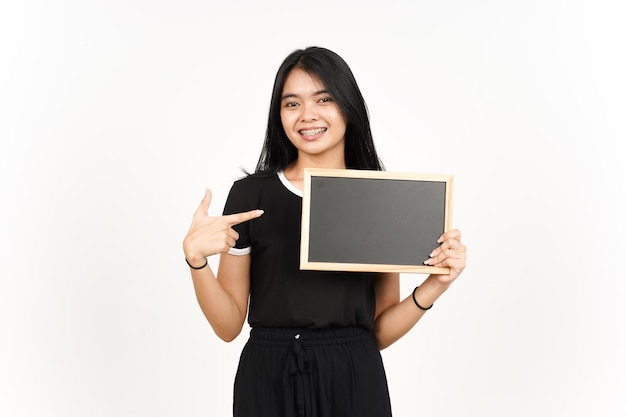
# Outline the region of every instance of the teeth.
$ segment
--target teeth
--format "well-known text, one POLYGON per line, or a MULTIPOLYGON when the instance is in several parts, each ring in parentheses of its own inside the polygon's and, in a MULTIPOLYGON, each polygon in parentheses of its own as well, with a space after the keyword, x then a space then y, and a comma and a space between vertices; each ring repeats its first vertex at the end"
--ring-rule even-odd
POLYGON ((311 136, 316 135, 322 133, 326 131, 326 128, 319 128, 317 129, 305 130, 301 130, 300 133, 301 134, 305 136, 311 136))

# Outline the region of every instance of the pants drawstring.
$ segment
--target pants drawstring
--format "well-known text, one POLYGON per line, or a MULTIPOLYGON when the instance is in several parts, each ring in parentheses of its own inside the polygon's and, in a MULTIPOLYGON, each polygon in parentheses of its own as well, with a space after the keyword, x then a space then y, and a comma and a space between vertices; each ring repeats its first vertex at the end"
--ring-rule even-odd
POLYGON ((285 388, 288 390, 294 389, 296 394, 296 401, 298 413, 298 417, 307 417, 311 413, 306 411, 311 407, 312 403, 310 382, 311 360, 309 356, 302 346, 299 341, 300 336, 298 333, 292 342, 286 369, 285 368, 284 381, 285 388))

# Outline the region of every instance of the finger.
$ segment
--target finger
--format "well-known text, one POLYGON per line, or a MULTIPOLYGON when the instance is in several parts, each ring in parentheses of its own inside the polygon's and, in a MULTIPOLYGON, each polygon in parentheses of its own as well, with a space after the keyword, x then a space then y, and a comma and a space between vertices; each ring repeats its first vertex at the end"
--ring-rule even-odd
POLYGON ((444 267, 450 268, 451 271, 455 271, 458 275, 459 274, 465 269, 466 264, 464 259, 457 259, 447 258, 446 260, 438 264, 433 265, 433 266, 438 267, 444 267))
POLYGON ((423 262, 425 265, 434 266, 440 266, 440 265, 447 257, 444 251, 436 251, 438 252, 433 251, 430 255, 428 259, 423 262))
POLYGON ((238 213, 223 216, 227 223, 232 226, 260 217, 264 212, 263 210, 257 209, 246 212, 238 213))
POLYGON ((212 194, 209 188, 205 188, 205 194, 199 206, 194 215, 208 215, 208 213, 209 207, 211 202, 212 194))
POLYGON ((449 259, 462 259, 465 255, 465 251, 463 247, 461 250, 453 249, 446 249, 444 250, 439 248, 430 253, 429 259, 423 262, 425 265, 438 266, 438 264, 445 263, 449 259))
POLYGON ((464 264, 453 262, 446 262, 439 264, 433 266, 440 268, 447 268, 449 272, 442 274, 438 274, 438 279, 442 282, 452 283, 453 281, 457 279, 464 269, 464 264))
POLYGON ((221 243, 218 249, 218 252, 222 253, 226 253, 227 252, 236 245, 236 239, 232 238, 230 235, 226 235, 221 241, 221 243))
POLYGON ((443 251, 450 250, 462 250, 466 247, 458 240, 453 238, 449 238, 451 239, 448 239, 437 248, 433 250, 433 253, 437 254, 443 251))
POLYGON ((227 236, 236 242, 239 238, 239 233, 233 229, 231 228, 229 228, 227 232, 227 236))
POLYGON ((454 266, 452 265, 457 265, 461 263, 461 261, 462 260, 449 257, 444 257, 446 258, 431 258, 424 262, 425 265, 437 267, 448 267, 452 268, 454 266))
POLYGON ((228 249, 229 249, 235 246, 237 240, 230 237, 229 236, 226 240, 226 244, 228 245, 228 249))
POLYGON ((438 243, 442 243, 450 239, 456 239, 460 241, 461 239, 461 234, 460 230, 456 229, 453 229, 448 231, 441 235, 437 241, 438 243))
POLYGON ((459 242, 454 239, 449 239, 444 242, 440 244, 437 248, 433 249, 429 255, 430 259, 437 256, 447 250, 452 249, 454 250, 460 246, 460 242, 459 242))

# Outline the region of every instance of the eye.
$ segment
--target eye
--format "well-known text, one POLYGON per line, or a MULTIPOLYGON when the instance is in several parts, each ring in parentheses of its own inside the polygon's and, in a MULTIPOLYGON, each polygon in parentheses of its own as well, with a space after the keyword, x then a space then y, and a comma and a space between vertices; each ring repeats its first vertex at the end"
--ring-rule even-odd
POLYGON ((331 102, 333 101, 331 97, 324 97, 319 100, 320 103, 326 103, 331 102))
POLYGON ((290 102, 286 102, 284 103, 284 107, 295 107, 299 104, 297 103, 292 101, 290 102))

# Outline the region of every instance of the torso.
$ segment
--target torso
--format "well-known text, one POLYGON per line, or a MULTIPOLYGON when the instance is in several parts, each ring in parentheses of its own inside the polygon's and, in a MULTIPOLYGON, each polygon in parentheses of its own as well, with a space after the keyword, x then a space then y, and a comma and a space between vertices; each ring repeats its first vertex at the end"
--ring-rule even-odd
POLYGON ((265 214, 259 218, 235 227, 240 234, 236 248, 250 247, 251 264, 250 283, 250 307, 248 319, 251 326, 313 328, 357 326, 372 329, 375 310, 375 298, 373 284, 376 273, 366 273, 315 271, 303 271, 299 269, 302 192, 303 183, 296 180, 295 184, 280 173, 270 177, 248 177, 235 183, 225 209, 225 214, 259 208, 264 210, 265 214))

